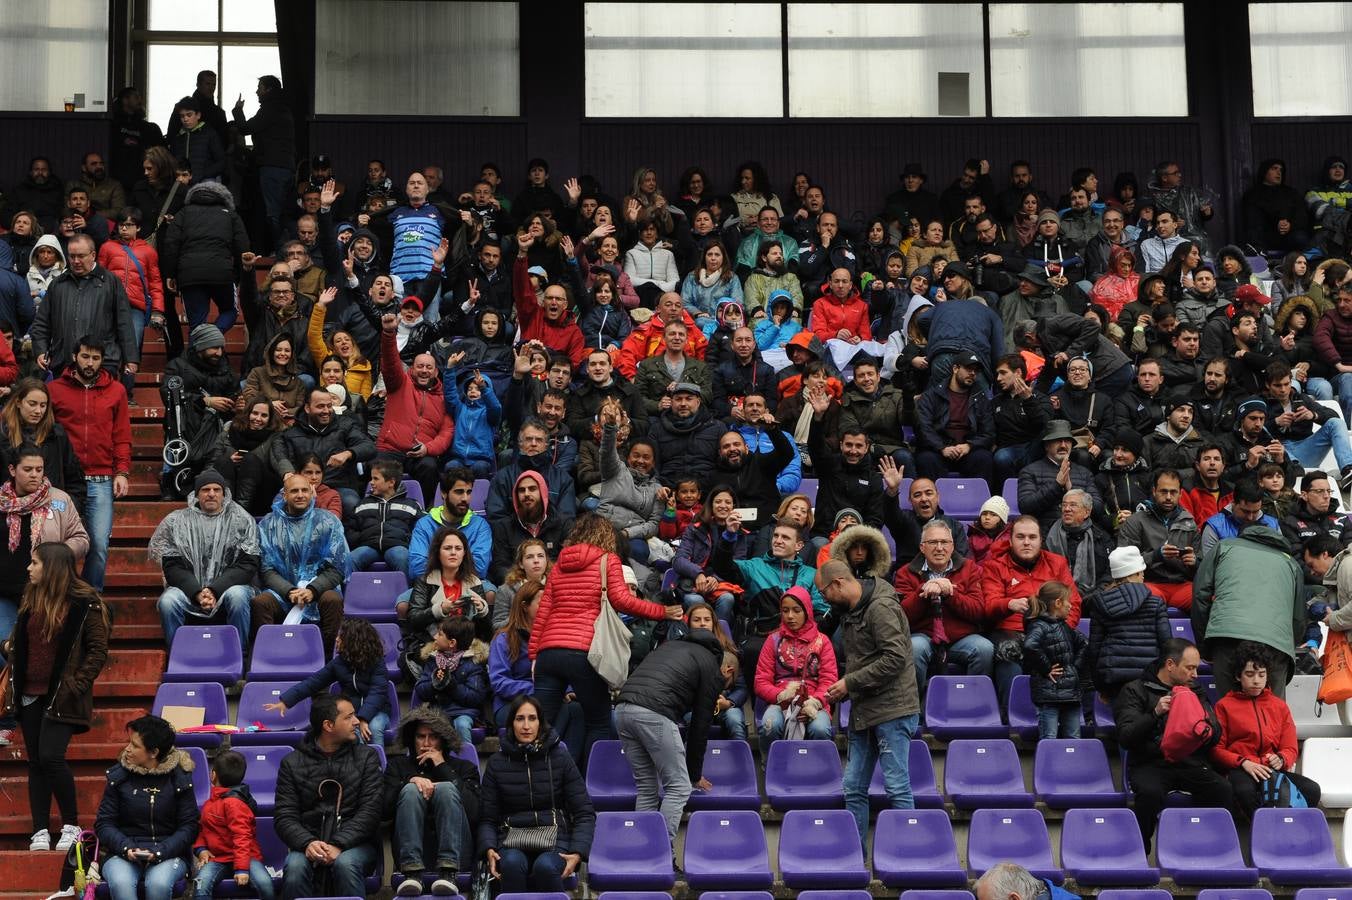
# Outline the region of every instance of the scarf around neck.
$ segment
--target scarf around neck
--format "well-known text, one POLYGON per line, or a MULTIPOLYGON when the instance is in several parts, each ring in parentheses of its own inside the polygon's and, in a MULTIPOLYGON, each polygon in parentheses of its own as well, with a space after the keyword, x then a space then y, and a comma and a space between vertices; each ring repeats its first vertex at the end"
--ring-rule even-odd
POLYGON ((38 490, 22 497, 18 496, 12 481, 5 483, 0 489, 0 511, 6 515, 8 535, 8 548, 12 552, 18 549, 22 539, 22 516, 31 514, 31 545, 35 549, 40 542, 40 534, 46 521, 55 517, 49 503, 51 486, 50 480, 44 478, 38 490))

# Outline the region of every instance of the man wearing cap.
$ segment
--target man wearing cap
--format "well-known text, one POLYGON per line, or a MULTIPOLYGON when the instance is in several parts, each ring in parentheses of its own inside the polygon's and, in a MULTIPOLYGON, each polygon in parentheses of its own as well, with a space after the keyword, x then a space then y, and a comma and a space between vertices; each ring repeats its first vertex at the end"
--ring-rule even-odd
POLYGON ((1269 429, 1282 443, 1289 456, 1306 468, 1318 468, 1327 453, 1332 450, 1340 472, 1339 487, 1344 491, 1352 490, 1352 445, 1346 425, 1340 417, 1316 400, 1293 389, 1291 367, 1284 361, 1278 360, 1269 364, 1265 374, 1266 382, 1267 422, 1271 423, 1269 429))
POLYGON ((723 422, 715 418, 702 399, 703 393, 699 385, 679 381, 671 390, 670 405, 650 420, 649 437, 656 442, 660 479, 665 486, 673 487, 677 479, 688 476, 698 478, 703 483, 709 478, 717 458, 720 438, 728 428, 723 422))
POLYGON ((1285 445, 1275 437, 1267 427, 1268 404, 1262 397, 1251 397, 1238 404, 1236 426, 1227 434, 1219 438, 1218 442, 1225 452, 1226 468, 1223 475, 1225 481, 1234 484, 1244 477, 1256 478, 1256 469, 1265 462, 1277 462, 1285 465, 1287 472, 1287 483, 1294 484, 1304 468, 1286 452, 1285 445))
POLYGON ((1186 396, 1174 396, 1167 401, 1166 407, 1168 411, 1165 421, 1144 438, 1144 453, 1150 467, 1155 469, 1168 468, 1183 471, 1190 469, 1206 439, 1192 426, 1194 411, 1192 400, 1186 396))
POLYGON ((1178 471, 1163 467, 1154 473, 1150 499, 1138 505, 1132 515, 1123 522, 1117 534, 1117 547, 1134 549, 1145 559, 1146 585, 1170 606, 1186 612, 1192 605, 1192 581, 1200 554, 1201 535, 1196 521, 1190 512, 1179 505, 1181 490, 1181 479, 1178 471))
POLYGON ((1186 240, 1179 232, 1180 221, 1176 212, 1168 207, 1157 208, 1154 223, 1154 235, 1140 242, 1139 250, 1142 263, 1142 275, 1159 272, 1167 264, 1175 249, 1186 240))
POLYGON ((889 223, 896 225, 895 233, 902 236, 906 233, 912 218, 924 225, 938 216, 939 207, 936 195, 924 189, 927 177, 920 163, 907 162, 899 176, 902 186, 884 199, 884 213, 889 223))
POLYGON ((1256 318, 1258 326, 1256 340, 1258 348, 1272 348, 1273 341, 1268 324, 1268 306, 1272 300, 1252 284, 1241 284, 1235 290, 1232 302, 1224 315, 1214 315, 1203 325, 1200 356, 1209 360, 1224 356, 1233 358, 1236 347, 1231 331, 1234 315, 1247 312, 1256 318))
POLYGON ((148 557, 161 566, 166 587, 156 602, 168 646, 172 644, 176 630, 186 623, 195 624, 228 623, 238 631, 242 647, 247 648, 250 631, 250 601, 254 593, 252 583, 258 571, 261 553, 256 523, 250 514, 231 499, 222 474, 209 467, 197 477, 186 507, 169 513, 157 526, 148 544, 148 557))
POLYGON ((933 307, 930 317, 929 333, 925 353, 929 365, 931 385, 943 385, 949 380, 956 356, 976 357, 978 368, 977 386, 981 390, 987 389, 994 372, 994 361, 1005 353, 1004 326, 1000 316, 983 301, 971 297, 970 273, 961 263, 951 263, 943 272, 943 284, 948 300, 933 307))
MULTIPOLYGON (((947 379, 939 380, 935 371, 930 386, 916 404, 916 467, 920 475, 933 479, 952 473, 991 481, 993 477, 994 422, 989 399, 977 385, 984 363, 976 353, 954 354, 947 379)), ((968 303, 985 308, 979 301, 948 301, 937 308, 941 309, 953 303, 968 303)))
POLYGON ((1044 456, 1024 467, 1018 478, 1018 507, 1023 514, 1036 517, 1044 532, 1055 522, 1061 511, 1061 504, 1066 492, 1072 489, 1084 490, 1092 499, 1094 515, 1102 515, 1102 501, 1091 470, 1070 461, 1070 454, 1074 441, 1068 421, 1058 419, 1052 421, 1042 435, 1044 456))
POLYGON ((1314 347, 1321 360, 1336 371, 1335 386, 1345 422, 1352 421, 1352 283, 1344 283, 1337 286, 1337 297, 1335 307, 1324 312, 1315 327, 1313 338, 1314 347))
POLYGON ((1004 324, 1006 344, 1011 347, 1018 347, 1014 335, 1015 328, 1022 321, 1069 313, 1069 307, 1063 295, 1053 291, 1044 270, 1030 265, 1019 272, 1015 288, 1002 296, 999 305, 1000 316, 1004 324))
POLYGON ((1105 513, 1110 526, 1115 530, 1133 513, 1139 504, 1150 497, 1151 469, 1144 457, 1144 439, 1131 428, 1120 428, 1103 437, 1109 452, 1099 465, 1095 477, 1095 482, 1104 501, 1105 513))
POLYGON ((1015 324, 1013 331, 1014 343, 1017 347, 1036 351, 1047 360, 1037 379, 1037 387, 1045 393, 1058 375, 1063 375, 1066 362, 1072 357, 1086 357, 1091 362, 1095 389, 1116 397, 1129 386, 1135 370, 1126 355, 1102 334, 1099 322, 1085 317, 1068 314, 1054 314, 1035 319, 1026 319, 1015 324))

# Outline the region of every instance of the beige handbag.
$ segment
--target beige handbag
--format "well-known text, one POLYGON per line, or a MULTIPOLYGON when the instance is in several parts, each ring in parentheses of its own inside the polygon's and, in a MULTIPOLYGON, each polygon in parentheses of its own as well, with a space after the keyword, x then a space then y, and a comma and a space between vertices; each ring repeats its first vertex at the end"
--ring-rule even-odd
POLYGON ((594 634, 588 652, 588 661, 593 668, 606 682, 612 690, 618 690, 628 677, 631 652, 630 632, 609 601, 607 577, 609 553, 601 557, 600 568, 601 589, 599 613, 594 623, 594 634))

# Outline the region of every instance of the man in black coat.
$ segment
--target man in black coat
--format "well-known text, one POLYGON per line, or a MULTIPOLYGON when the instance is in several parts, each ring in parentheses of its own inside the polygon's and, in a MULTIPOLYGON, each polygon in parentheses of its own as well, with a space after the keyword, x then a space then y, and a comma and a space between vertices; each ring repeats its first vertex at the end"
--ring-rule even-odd
POLYGON ((91 335, 104 349, 103 365, 117 378, 125 373, 134 375, 139 366, 140 348, 133 329, 131 309, 122 281, 97 264, 95 243, 88 235, 80 234, 71 238, 66 250, 70 268, 52 281, 30 329, 33 350, 39 367, 58 373, 72 362, 80 339, 91 335))
POLYGON ((884 462, 882 471, 887 480, 887 498, 884 502, 885 517, 896 546, 896 559, 903 561, 913 560, 920 552, 922 531, 930 522, 937 521, 947 524, 953 536, 953 552, 966 559, 970 554, 966 529, 961 523, 944 512, 941 505, 941 498, 934 480, 923 477, 913 479, 909 488, 907 509, 892 501, 899 491, 902 473, 894 467, 889 467, 884 462))
POLYGON ((1117 398, 1114 404, 1114 416, 1118 428, 1130 427, 1144 438, 1151 433, 1164 421, 1167 414, 1167 395, 1165 391, 1160 360, 1149 358, 1141 361, 1136 373, 1135 381, 1126 391, 1111 394, 1117 398))
MULTIPOLYGON (((182 383, 183 430, 186 437, 201 434, 207 416, 213 416, 220 422, 228 424, 234 413, 234 399, 239 393, 239 377, 231 369, 225 354, 225 338, 214 324, 204 323, 191 330, 186 351, 166 364, 160 388, 161 396, 167 408, 169 399, 165 384, 170 377, 178 377, 182 383)), ((165 424, 167 436, 169 425, 167 419, 165 424)))
POLYGON ((714 417, 702 403, 700 386, 692 383, 679 382, 671 394, 671 406, 650 422, 649 436, 657 445, 660 479, 664 485, 673 486, 677 479, 688 476, 700 479, 702 484, 709 481, 718 452, 719 439, 727 429, 726 425, 714 417))
POLYGON ((952 371, 947 382, 933 380, 929 388, 918 400, 916 410, 916 457, 918 474, 928 478, 938 478, 954 472, 961 476, 985 478, 989 483, 993 478, 995 428, 989 400, 984 392, 976 388, 976 380, 984 365, 980 355, 969 352, 959 352, 954 359, 952 371), (955 411, 962 413, 955 418, 955 411))
POLYGON ((570 394, 567 404, 566 427, 578 442, 593 439, 592 427, 605 398, 615 398, 629 415, 631 434, 642 435, 648 431, 649 423, 643 400, 632 383, 615 371, 609 355, 606 351, 593 349, 588 355, 585 362, 586 380, 570 394))
POLYGON ((1092 497, 1094 517, 1099 518, 1104 514, 1102 500, 1091 470, 1070 461, 1073 439, 1068 422, 1059 419, 1051 422, 1042 437, 1044 456, 1023 468, 1018 480, 1018 505, 1021 513, 1037 517, 1044 536, 1060 516, 1062 500, 1067 492, 1073 489, 1083 490, 1092 497))
POLYGON ((1233 795, 1229 782, 1210 765, 1208 751, 1220 741, 1221 729, 1205 692, 1195 681, 1201 658, 1196 645, 1184 639, 1174 638, 1165 643, 1162 655, 1154 667, 1143 672, 1140 678, 1125 685, 1113 703, 1119 744, 1127 751, 1127 775, 1135 795, 1135 813, 1148 854, 1159 813, 1169 792, 1179 790, 1190 792, 1195 806, 1226 808, 1232 805, 1233 795), (1172 690, 1180 686, 1191 689, 1200 702, 1212 729, 1212 736, 1187 758, 1173 763, 1166 761, 1160 748, 1173 699, 1172 690))
POLYGON ((1173 349, 1161 361, 1161 366, 1165 389, 1171 392, 1191 391, 1194 386, 1203 382, 1204 378, 1205 364, 1200 355, 1200 329, 1193 323, 1180 323, 1173 332, 1172 343, 1173 349))
POLYGON ((283 875, 282 898, 315 897, 325 881, 329 882, 324 893, 340 896, 365 896, 364 876, 375 868, 381 845, 382 779, 379 753, 372 747, 355 741, 358 721, 352 702, 326 692, 312 699, 309 730, 299 748, 282 759, 276 783, 274 829, 289 850, 283 875))
POLYGON ((243 97, 239 98, 232 109, 233 124, 240 134, 252 136, 254 158, 258 168, 258 181, 269 226, 269 243, 274 246, 281 233, 281 215, 294 186, 295 148, 295 132, 291 110, 283 96, 280 80, 271 74, 258 78, 256 94, 260 104, 258 112, 247 121, 243 113, 243 97))
POLYGON ((731 340, 731 356, 726 356, 712 371, 712 404, 714 416, 726 420, 733 418, 733 409, 749 394, 759 394, 764 397, 767 408, 774 413, 778 398, 778 385, 773 368, 762 360, 751 328, 743 326, 734 331, 731 340))
POLYGON ((359 493, 360 483, 356 464, 368 462, 375 457, 375 443, 353 416, 335 416, 333 410, 334 398, 327 390, 316 388, 309 392, 301 415, 297 416, 295 424, 274 437, 271 449, 271 463, 277 474, 283 477, 295 471, 294 461, 302 454, 313 452, 324 462, 324 484, 337 490, 342 498, 345 519, 351 515, 360 499, 359 493))
POLYGON ((739 505, 744 508, 756 508, 756 527, 772 521, 781 498, 777 483, 778 474, 792 461, 797 452, 796 447, 780 428, 772 414, 766 409, 759 421, 751 424, 760 426, 772 444, 770 453, 752 453, 740 431, 730 430, 719 436, 718 457, 710 480, 715 483, 726 483, 733 486, 739 505))
POLYGON ((819 482, 812 534, 822 545, 830 538, 838 511, 848 508, 856 509, 863 517, 862 524, 881 529, 884 523, 884 485, 873 460, 872 449, 868 436, 860 426, 853 424, 842 429, 838 450, 829 446, 825 439, 823 421, 829 405, 829 396, 823 392, 807 397, 813 409, 808 446, 819 482))

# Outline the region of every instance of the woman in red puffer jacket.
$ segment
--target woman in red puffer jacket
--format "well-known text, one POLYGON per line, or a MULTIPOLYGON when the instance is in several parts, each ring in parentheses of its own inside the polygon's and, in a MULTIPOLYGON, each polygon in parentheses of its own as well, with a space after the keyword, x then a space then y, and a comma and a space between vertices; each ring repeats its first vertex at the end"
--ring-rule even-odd
POLYGON ((683 617, 678 605, 669 616, 666 607, 637 598, 626 585, 614 526, 604 517, 586 513, 577 519, 550 573, 532 627, 528 653, 534 661, 535 695, 540 703, 542 716, 551 723, 556 720, 570 685, 582 707, 585 724, 584 754, 596 740, 606 739, 611 730, 610 687, 592 667, 587 658, 601 601, 601 565, 605 565, 608 599, 618 613, 656 620, 683 617))

